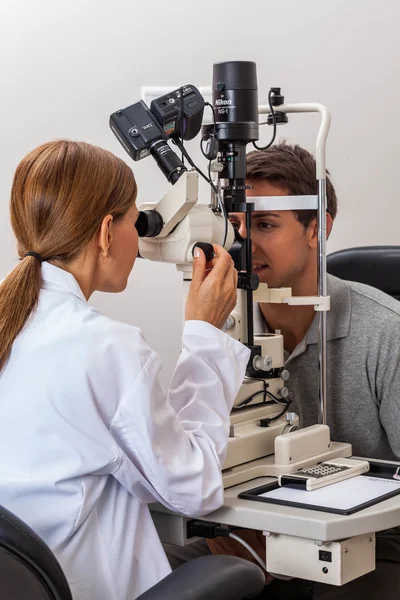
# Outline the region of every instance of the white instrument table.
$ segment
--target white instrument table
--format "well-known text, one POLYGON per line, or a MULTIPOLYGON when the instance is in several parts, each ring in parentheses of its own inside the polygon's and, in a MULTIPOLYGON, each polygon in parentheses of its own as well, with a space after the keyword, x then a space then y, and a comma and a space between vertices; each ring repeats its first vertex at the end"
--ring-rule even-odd
MULTIPOLYGON (((395 527, 400 525, 400 497, 396 496, 378 503, 351 515, 342 515, 301 508, 270 504, 238 498, 238 493, 275 481, 270 477, 264 477, 249 481, 225 490, 225 502, 221 508, 199 519, 226 525, 289 535, 325 542, 340 540, 359 535, 376 532, 395 527)), ((150 505, 158 531, 163 542, 185 545, 190 542, 185 535, 187 518, 172 512, 159 504, 150 505)))

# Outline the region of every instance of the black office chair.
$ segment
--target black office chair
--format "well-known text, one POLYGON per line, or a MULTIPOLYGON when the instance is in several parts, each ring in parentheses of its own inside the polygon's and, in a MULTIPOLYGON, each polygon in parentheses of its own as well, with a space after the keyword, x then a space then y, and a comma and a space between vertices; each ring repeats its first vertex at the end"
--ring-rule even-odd
MULTIPOLYGON (((65 576, 56 558, 44 542, 25 524, 21 520, 0 505, 0 598, 6 600, 72 600, 72 596, 65 576)), ((177 569, 137 599, 142 600, 242 600, 256 596, 261 592, 265 584, 265 578, 260 568, 246 560, 230 556, 213 556, 209 555, 188 562, 177 569)))
POLYGON ((376 288, 384 292, 400 301, 400 246, 370 246, 368 247, 358 247, 341 250, 327 255, 327 271, 331 274, 345 280, 353 281, 366 284, 376 288))

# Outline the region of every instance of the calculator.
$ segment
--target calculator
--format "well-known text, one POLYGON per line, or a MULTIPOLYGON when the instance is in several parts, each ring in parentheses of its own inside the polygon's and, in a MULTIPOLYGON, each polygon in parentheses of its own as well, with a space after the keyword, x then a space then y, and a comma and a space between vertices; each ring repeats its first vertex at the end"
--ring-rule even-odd
POLYGON ((369 471, 369 463, 366 461, 347 458, 340 458, 324 462, 321 462, 309 467, 302 468, 290 474, 285 474, 278 477, 278 481, 279 485, 293 487, 309 491, 344 480, 359 474, 369 471))

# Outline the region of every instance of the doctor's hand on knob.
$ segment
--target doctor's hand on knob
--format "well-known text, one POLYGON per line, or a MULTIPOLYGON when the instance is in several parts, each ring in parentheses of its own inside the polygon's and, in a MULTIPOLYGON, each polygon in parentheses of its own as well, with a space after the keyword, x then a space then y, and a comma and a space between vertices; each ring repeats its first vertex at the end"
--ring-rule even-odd
POLYGON ((186 302, 186 320, 200 320, 205 321, 221 329, 235 306, 237 297, 237 285, 238 275, 231 257, 220 245, 213 245, 214 257, 208 262, 203 251, 199 247, 195 247, 192 280, 186 302))

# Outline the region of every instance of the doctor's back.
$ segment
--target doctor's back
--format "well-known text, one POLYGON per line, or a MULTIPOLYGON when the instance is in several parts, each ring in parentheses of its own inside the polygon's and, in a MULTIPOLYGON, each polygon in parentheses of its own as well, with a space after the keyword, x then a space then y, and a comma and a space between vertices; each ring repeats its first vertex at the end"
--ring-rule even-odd
POLYGON ((132 600, 171 571, 146 504, 159 500, 173 510, 187 514, 204 514, 222 504, 221 466, 225 453, 230 409, 244 374, 249 351, 208 322, 188 319, 183 333, 183 350, 167 397, 157 381, 161 362, 147 344, 138 328, 104 317, 90 306, 86 300, 95 289, 114 291, 123 290, 137 254, 137 235, 132 233, 137 216, 135 183, 130 169, 116 157, 92 146, 61 141, 52 143, 34 151, 14 179, 11 216, 21 260, 5 291, 0 285, 0 332, 7 332, 0 339, 0 503, 20 517, 52 548, 65 572, 75 600, 132 600), (93 178, 92 190, 77 188, 92 210, 73 215, 77 208, 66 201, 61 216, 40 192, 40 172, 45 168, 54 203, 76 188, 77 179, 93 178), (80 263, 77 257, 89 234, 79 237, 79 219, 86 218, 95 249, 92 262, 80 263), (30 192, 36 235, 21 226, 28 199, 26 189, 29 176, 39 188, 30 192), (97 195, 96 180, 109 189, 105 189, 106 206, 97 209, 90 194, 97 195), (13 304, 12 324, 4 322, 12 287, 18 286, 19 292, 13 304), (62 187, 56 167, 61 163, 66 171, 62 187), (65 223, 73 223, 70 233, 64 232, 65 223), (75 243, 59 243, 72 235, 75 243), (118 262, 112 260, 117 255, 124 257, 118 262), (51 246, 58 248, 55 257, 51 246))

